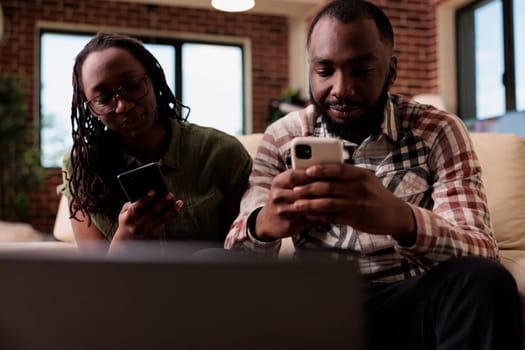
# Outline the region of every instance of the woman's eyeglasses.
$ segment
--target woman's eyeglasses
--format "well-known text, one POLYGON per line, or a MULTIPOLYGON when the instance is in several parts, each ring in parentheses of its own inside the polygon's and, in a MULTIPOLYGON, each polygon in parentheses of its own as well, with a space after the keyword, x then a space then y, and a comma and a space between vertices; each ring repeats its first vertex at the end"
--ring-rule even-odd
POLYGON ((113 112, 116 108, 118 103, 117 99, 117 95, 120 97, 125 99, 130 102, 136 102, 148 94, 148 89, 147 74, 143 74, 142 76, 134 79, 128 83, 119 87, 116 92, 100 94, 92 98, 84 103, 84 108, 89 109, 94 115, 105 115, 113 112))

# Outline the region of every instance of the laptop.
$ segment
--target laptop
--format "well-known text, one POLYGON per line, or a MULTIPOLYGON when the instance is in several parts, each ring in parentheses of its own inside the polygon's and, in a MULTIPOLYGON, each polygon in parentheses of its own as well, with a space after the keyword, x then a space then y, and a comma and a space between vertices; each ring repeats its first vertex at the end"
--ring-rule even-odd
POLYGON ((363 349, 362 298, 358 274, 353 263, 314 258, 299 262, 249 258, 225 253, 197 253, 179 245, 163 246, 161 255, 158 250, 141 247, 111 259, 98 254, 73 254, 59 251, 43 253, 33 251, 0 252, 0 349, 47 349, 61 350, 146 349, 358 349, 363 349))

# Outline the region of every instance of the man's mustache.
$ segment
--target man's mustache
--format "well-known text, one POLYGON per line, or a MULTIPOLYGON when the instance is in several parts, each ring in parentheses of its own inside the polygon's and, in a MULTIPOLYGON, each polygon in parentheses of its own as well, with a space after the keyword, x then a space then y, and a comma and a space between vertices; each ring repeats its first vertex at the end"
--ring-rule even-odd
POLYGON ((323 107, 325 108, 338 107, 344 108, 345 107, 367 107, 364 103, 347 99, 338 99, 336 100, 328 101, 323 103, 323 107))

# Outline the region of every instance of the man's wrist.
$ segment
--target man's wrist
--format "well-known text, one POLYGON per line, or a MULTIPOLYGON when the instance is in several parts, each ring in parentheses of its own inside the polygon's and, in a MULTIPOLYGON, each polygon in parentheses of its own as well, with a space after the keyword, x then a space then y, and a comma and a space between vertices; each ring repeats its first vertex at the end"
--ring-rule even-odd
POLYGON ((406 205, 410 212, 410 220, 406 222, 408 222, 407 228, 403 230, 401 234, 394 237, 398 243, 400 245, 404 247, 410 247, 414 245, 417 239, 417 223, 414 211, 410 205, 406 205))
POLYGON ((268 239, 267 239, 259 237, 256 233, 257 221, 258 214, 259 214, 263 207, 262 207, 255 209, 249 216, 247 222, 247 226, 248 234, 258 241, 265 242, 271 242, 276 240, 272 238, 268 239))

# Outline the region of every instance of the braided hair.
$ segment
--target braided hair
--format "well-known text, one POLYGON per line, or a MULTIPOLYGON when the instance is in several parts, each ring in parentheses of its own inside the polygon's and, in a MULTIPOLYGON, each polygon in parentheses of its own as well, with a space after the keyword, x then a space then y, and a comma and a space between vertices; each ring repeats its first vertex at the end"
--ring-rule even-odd
POLYGON ((75 218, 79 210, 88 217, 88 225, 91 225, 91 214, 99 213, 111 218, 116 218, 123 204, 126 200, 117 182, 116 175, 126 169, 126 162, 117 145, 115 134, 106 128, 104 124, 85 107, 86 97, 83 91, 82 80, 82 66, 90 53, 115 47, 127 50, 134 57, 145 66, 146 72, 152 81, 157 107, 157 115, 159 122, 168 129, 170 119, 185 120, 182 116, 183 105, 175 97, 168 85, 162 68, 158 61, 144 46, 139 40, 122 34, 102 32, 95 35, 78 54, 75 60, 72 79, 73 93, 71 116, 73 144, 71 154, 71 173, 67 179, 72 196, 70 207, 71 218, 75 218))

